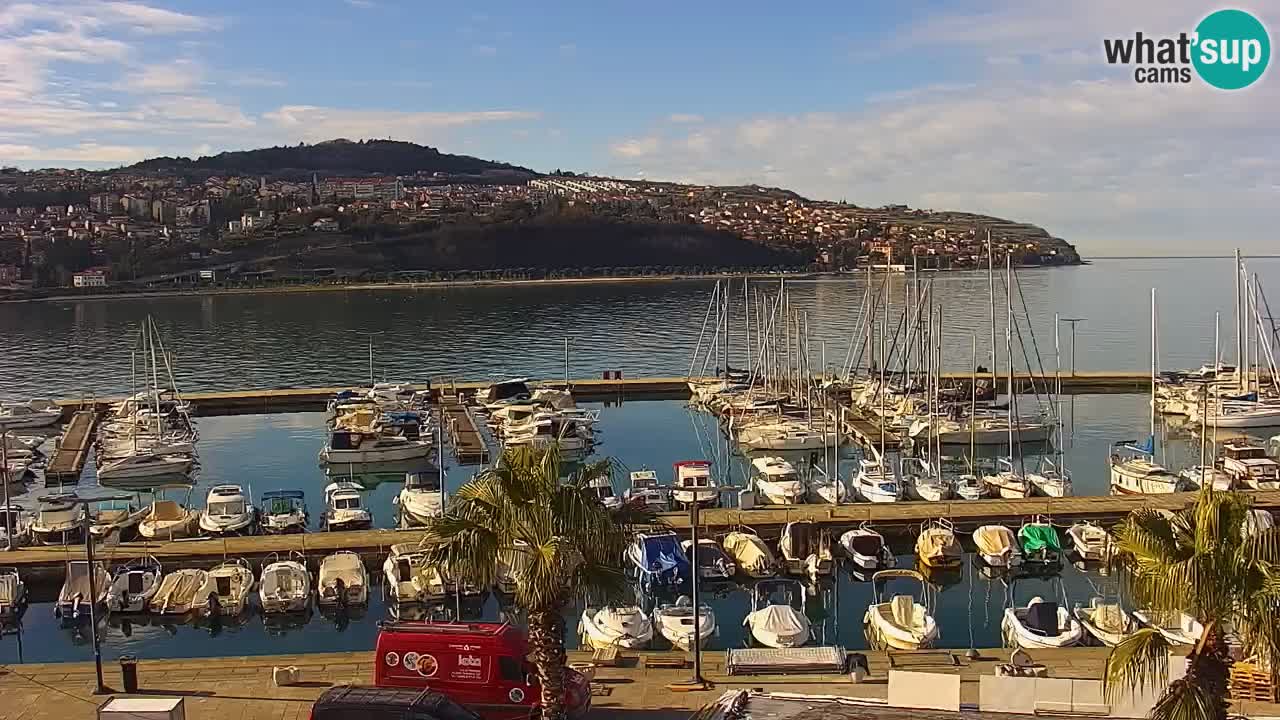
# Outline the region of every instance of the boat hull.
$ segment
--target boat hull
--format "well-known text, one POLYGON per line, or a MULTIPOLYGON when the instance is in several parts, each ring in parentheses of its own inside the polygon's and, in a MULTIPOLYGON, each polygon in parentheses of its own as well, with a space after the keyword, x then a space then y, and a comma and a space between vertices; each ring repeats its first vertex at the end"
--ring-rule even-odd
POLYGON ((321 461, 331 464, 356 464, 388 462, 419 459, 429 457, 433 452, 433 446, 428 443, 422 443, 397 447, 362 450, 358 449, 350 450, 339 450, 326 447, 321 452, 320 457, 321 461))

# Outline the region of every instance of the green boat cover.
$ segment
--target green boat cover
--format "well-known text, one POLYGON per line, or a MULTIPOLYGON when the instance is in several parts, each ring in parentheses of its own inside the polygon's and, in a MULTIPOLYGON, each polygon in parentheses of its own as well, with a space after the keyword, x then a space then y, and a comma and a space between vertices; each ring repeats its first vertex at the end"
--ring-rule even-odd
POLYGON ((1021 527, 1019 533, 1019 539, 1023 552, 1028 554, 1045 550, 1060 552, 1061 546, 1058 533, 1051 525, 1043 524, 1029 524, 1021 527))

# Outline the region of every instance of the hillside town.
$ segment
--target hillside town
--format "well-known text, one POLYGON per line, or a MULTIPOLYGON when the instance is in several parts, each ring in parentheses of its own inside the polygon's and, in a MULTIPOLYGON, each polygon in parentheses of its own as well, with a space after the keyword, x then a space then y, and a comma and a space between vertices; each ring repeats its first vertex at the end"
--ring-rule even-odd
MULTIPOLYGON (((99 288, 118 285, 143 287, 180 278, 194 282, 219 282, 263 272, 284 252, 299 266, 307 265, 306 254, 317 247, 334 247, 379 235, 418 232, 447 226, 519 222, 542 213, 570 211, 619 221, 698 227, 795 253, 805 271, 840 271, 871 265, 888 268, 960 269, 986 266, 988 234, 1000 263, 1007 253, 1020 265, 1076 264, 1081 261, 1072 246, 1033 225, 966 213, 912 209, 902 205, 868 208, 852 204, 810 201, 787 191, 758 187, 699 186, 558 174, 517 179, 456 176, 443 172, 345 177, 313 173, 310 178, 210 174, 206 177, 151 171, 18 170, 0 169, 0 288, 99 288), (281 252, 280 241, 293 241, 281 252)), ((358 277, 363 269, 349 266, 339 272, 358 277)), ((724 257, 723 267, 735 266, 734 257, 724 257)))

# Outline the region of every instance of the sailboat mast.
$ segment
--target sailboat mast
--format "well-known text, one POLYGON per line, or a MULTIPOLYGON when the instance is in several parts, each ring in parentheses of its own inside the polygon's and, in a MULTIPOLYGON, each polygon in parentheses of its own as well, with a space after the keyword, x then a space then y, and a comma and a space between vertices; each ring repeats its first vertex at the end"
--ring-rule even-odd
POLYGON ((1152 287, 1151 292, 1151 392, 1150 415, 1150 435, 1154 444, 1156 420, 1155 400, 1156 396, 1157 350, 1156 289, 1152 287))
POLYGON ((744 341, 746 368, 749 373, 752 366, 751 339, 750 324, 751 306, 748 289, 749 284, 748 280, 748 276, 744 275, 743 282, 743 298, 744 326, 744 341))
POLYGON ((1012 290, 1012 276, 1011 253, 1006 251, 1006 319, 1005 348, 1008 359, 1007 392, 1008 397, 1007 402, 1008 438, 1011 461, 1015 454, 1021 458, 1021 447, 1015 442, 1014 431, 1015 422, 1014 409, 1014 365, 1012 351, 1012 334, 1014 321, 1011 296, 1012 290))
POLYGON ((991 338, 991 369, 993 384, 998 377, 998 366, 995 293, 993 259, 993 250, 990 231, 988 228, 987 233, 987 248, 990 316, 991 338))
POLYGON ((976 412, 977 392, 977 334, 972 332, 971 337, 972 344, 971 361, 971 405, 969 421, 970 431, 970 447, 969 456, 971 472, 976 473, 976 427, 974 421, 976 412))
MULTIPOLYGON (((158 370, 155 352, 155 344, 153 339, 149 344, 151 363, 153 389, 153 397, 155 409, 156 433, 158 443, 162 432, 160 418, 160 403, 158 377, 158 370)), ((148 327, 148 335, 154 330, 154 322, 149 315, 147 319, 148 327)))
POLYGON ((1247 381, 1245 376, 1247 361, 1244 350, 1244 340, 1242 332, 1243 322, 1243 312, 1241 307, 1242 299, 1242 293, 1240 285, 1240 251, 1236 247, 1234 254, 1233 274, 1234 278, 1234 331, 1236 348, 1237 380, 1237 387, 1242 392, 1247 390, 1247 381))
POLYGON ((1055 379, 1054 410, 1057 422, 1056 433, 1054 441, 1058 456, 1058 469, 1063 470, 1063 462, 1065 458, 1062 448, 1062 436, 1063 426, 1061 402, 1062 387, 1060 337, 1060 318, 1059 313, 1055 313, 1054 318, 1055 379))

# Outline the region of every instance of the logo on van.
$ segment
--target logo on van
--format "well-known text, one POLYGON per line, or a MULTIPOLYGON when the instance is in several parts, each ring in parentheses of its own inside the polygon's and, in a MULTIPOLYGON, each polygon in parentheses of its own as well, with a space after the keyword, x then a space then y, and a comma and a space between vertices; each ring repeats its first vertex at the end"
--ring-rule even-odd
POLYGON ((525 698, 525 692, 520 688, 512 688, 509 693, 509 699, 514 703, 518 704, 523 702, 525 698))
POLYGON ((385 656, 385 662, 388 667, 393 667, 399 664, 400 658, 398 653, 394 652, 388 652, 385 656))
POLYGON ((439 664, 435 658, 429 654, 423 654, 418 657, 416 667, 418 674, 424 677, 431 677, 435 676, 439 668, 439 664))
POLYGON ((482 659, 479 657, 467 655, 463 655, 458 657, 458 663, 459 667, 469 667, 478 668, 482 666, 482 659))
POLYGON ((416 669, 419 656, 417 652, 408 652, 403 657, 403 665, 404 669, 412 671, 416 669))

